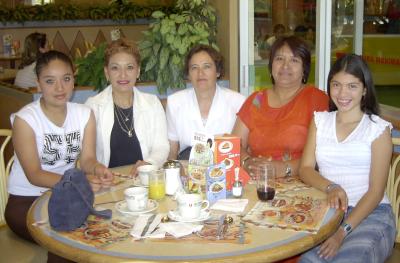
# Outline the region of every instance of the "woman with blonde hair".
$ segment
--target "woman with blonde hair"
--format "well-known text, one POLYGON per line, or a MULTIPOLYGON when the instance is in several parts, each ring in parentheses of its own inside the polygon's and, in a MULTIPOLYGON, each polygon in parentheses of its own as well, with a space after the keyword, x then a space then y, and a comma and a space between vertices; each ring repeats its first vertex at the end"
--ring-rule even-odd
POLYGON ((140 55, 137 48, 120 39, 112 42, 106 47, 104 70, 107 80, 111 83, 104 90, 97 95, 88 99, 86 103, 94 111, 97 123, 97 159, 109 168, 123 165, 134 164, 131 174, 135 175, 137 167, 146 164, 150 164, 161 166, 167 158, 169 151, 169 143, 167 137, 167 127, 165 113, 160 101, 155 95, 145 93, 140 91, 135 87, 136 81, 139 77, 140 73, 140 55))

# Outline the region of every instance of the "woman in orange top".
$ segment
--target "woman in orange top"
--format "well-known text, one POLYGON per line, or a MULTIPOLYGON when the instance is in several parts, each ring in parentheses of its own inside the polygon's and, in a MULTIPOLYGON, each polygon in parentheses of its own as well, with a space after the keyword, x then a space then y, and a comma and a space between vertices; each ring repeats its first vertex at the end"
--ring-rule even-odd
POLYGON ((310 70, 311 57, 307 44, 302 40, 294 36, 280 38, 275 41, 271 49, 269 64, 273 86, 271 89, 255 92, 250 95, 240 110, 232 133, 241 137, 242 154, 241 152, 242 166, 252 174, 252 168, 261 162, 267 160, 272 161, 275 167, 277 176, 296 175, 298 170, 299 162, 306 140, 308 127, 314 111, 323 111, 328 109, 328 97, 324 92, 312 86, 306 86, 310 70))

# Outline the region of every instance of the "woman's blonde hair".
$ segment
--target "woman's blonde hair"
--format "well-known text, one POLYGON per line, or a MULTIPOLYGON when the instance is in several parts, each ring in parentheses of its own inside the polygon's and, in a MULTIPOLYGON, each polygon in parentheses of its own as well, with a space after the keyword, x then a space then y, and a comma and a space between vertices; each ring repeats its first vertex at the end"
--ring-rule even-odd
POLYGON ((129 54, 133 56, 136 61, 136 63, 140 66, 141 61, 141 57, 138 49, 136 45, 132 44, 128 44, 125 40, 121 39, 117 39, 119 40, 112 41, 106 48, 105 53, 105 61, 104 66, 108 66, 110 59, 114 54, 121 53, 121 52, 129 54))

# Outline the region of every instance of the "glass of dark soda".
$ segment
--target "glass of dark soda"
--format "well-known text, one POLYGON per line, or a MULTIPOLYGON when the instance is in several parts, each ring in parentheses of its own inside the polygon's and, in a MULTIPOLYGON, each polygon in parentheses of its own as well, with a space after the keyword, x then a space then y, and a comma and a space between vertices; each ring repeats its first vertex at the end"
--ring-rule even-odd
POLYGON ((259 200, 262 201, 268 201, 273 200, 273 199, 275 195, 275 170, 274 166, 270 163, 263 163, 258 166, 255 170, 257 177, 257 195, 259 200))

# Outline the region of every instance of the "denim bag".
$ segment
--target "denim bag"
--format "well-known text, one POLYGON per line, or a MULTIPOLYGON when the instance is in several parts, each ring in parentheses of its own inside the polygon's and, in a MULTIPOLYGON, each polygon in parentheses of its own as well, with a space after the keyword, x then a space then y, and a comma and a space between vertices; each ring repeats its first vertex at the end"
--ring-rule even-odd
POLYGON ((94 194, 90 185, 85 175, 80 169, 73 168, 66 171, 61 179, 52 189, 52 193, 49 200, 48 207, 48 212, 50 225, 54 230, 61 231, 71 231, 81 226, 86 220, 90 213, 91 214, 109 219, 112 215, 112 211, 109 209, 101 211, 97 211, 93 208, 94 198, 94 194))

